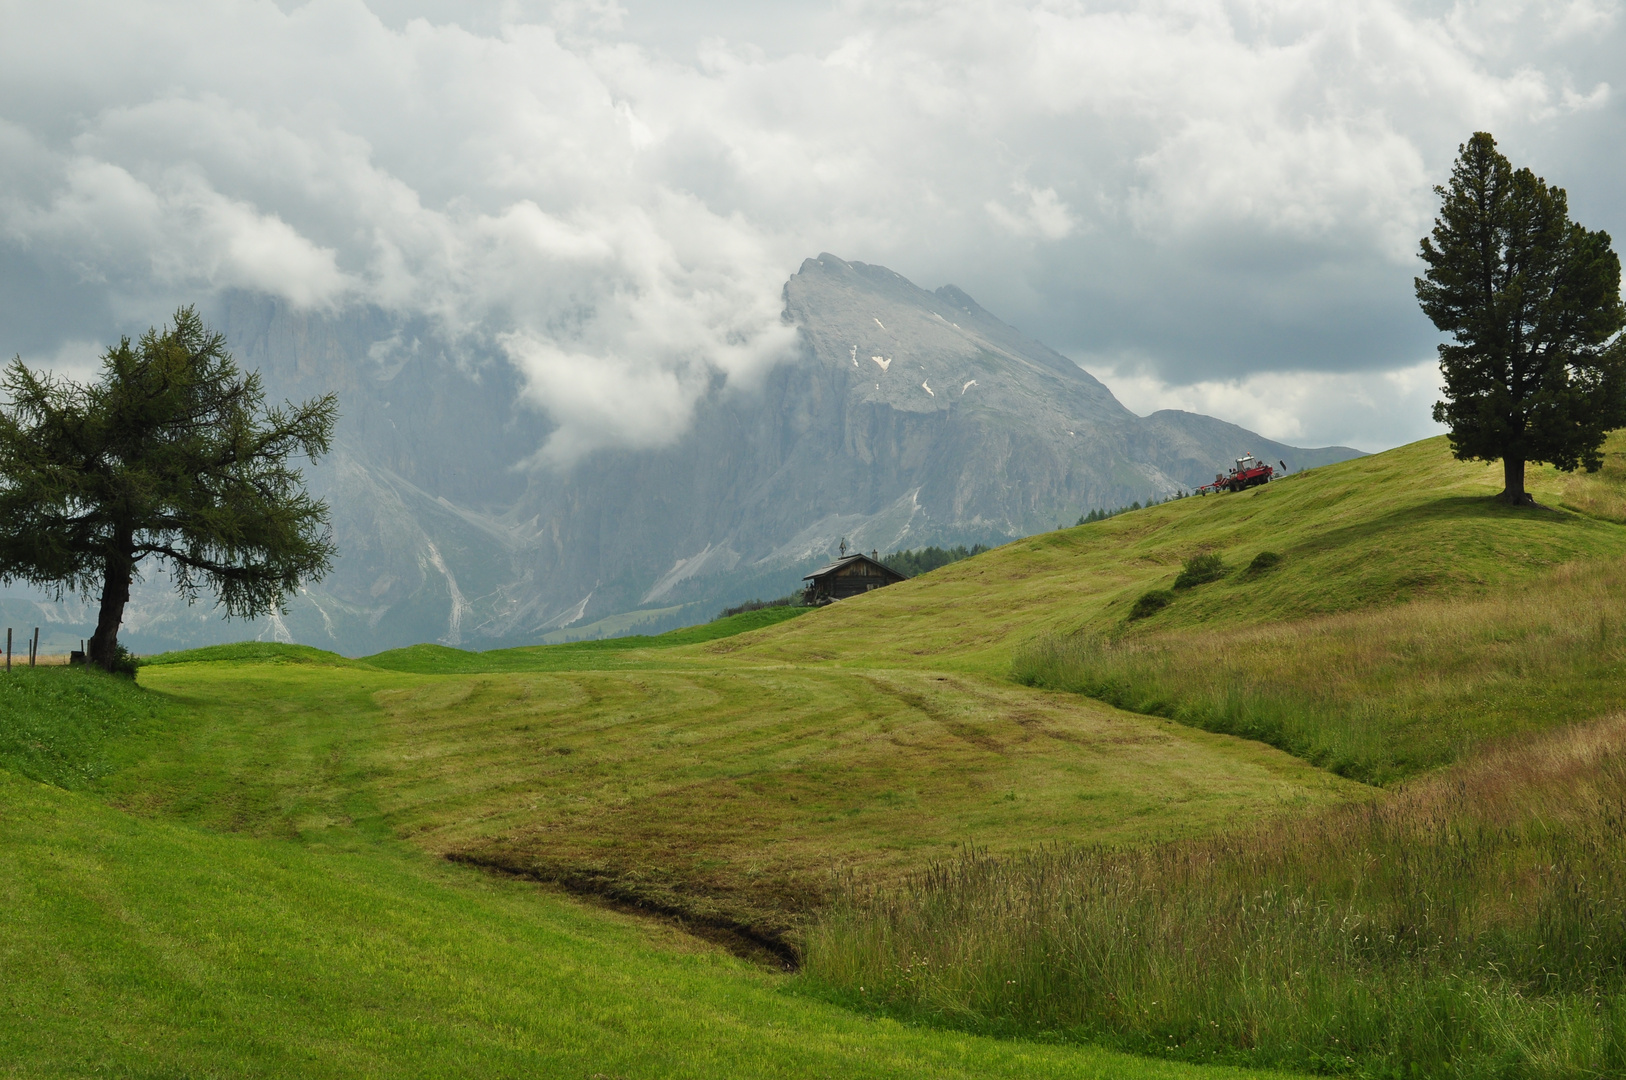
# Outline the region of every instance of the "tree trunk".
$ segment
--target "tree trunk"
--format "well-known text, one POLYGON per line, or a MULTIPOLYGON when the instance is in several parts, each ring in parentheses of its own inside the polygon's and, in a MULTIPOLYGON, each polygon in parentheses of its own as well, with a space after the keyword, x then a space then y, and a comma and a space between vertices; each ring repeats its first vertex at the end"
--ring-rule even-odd
POLYGON ((118 631, 121 625, 123 611, 128 601, 134 566, 125 548, 108 553, 97 627, 88 644, 88 663, 97 665, 109 672, 113 672, 118 631))
POLYGON ((1504 490, 1498 498, 1514 505, 1530 505, 1534 503, 1533 497, 1525 491, 1524 482, 1526 461, 1521 458, 1504 457, 1504 490))

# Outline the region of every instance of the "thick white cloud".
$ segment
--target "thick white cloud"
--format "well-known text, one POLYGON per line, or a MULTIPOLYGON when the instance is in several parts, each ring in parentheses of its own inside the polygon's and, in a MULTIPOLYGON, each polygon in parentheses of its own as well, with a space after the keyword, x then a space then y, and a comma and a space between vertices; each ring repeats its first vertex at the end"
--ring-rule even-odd
POLYGON ((530 399, 560 424, 540 458, 562 462, 602 444, 658 445, 685 428, 696 396, 717 376, 748 381, 784 353, 778 288, 803 257, 822 250, 889 265, 928 286, 952 279, 1006 319, 1076 355, 1107 356, 1129 399, 1203 401, 1216 413, 1308 441, 1333 441, 1315 394, 1348 375, 1367 389, 1371 424, 1346 436, 1365 445, 1427 432, 1426 410, 1401 393, 1411 427, 1396 426, 1382 371, 1415 369, 1433 342, 1410 297, 1413 252, 1457 143, 1477 127, 1497 131, 1509 151, 1567 186, 1589 224, 1626 232, 1618 181, 1623 107, 1608 79, 1625 50, 1620 5, 1604 0, 1456 3, 1157 0, 1087 3, 976 0, 931 4, 739 9, 583 2, 544 6, 352 1, 32 4, 0 2, 0 261, 21 285, 9 310, 50 308, 52 322, 18 316, 9 350, 34 354, 152 322, 173 302, 227 287, 258 289, 319 310, 363 302, 434 318, 448 336, 502 349, 528 377, 530 399), (1301 388, 1262 412, 1245 401, 1266 375, 1301 388), (44 289, 64 297, 55 306, 28 299, 44 289))
POLYGON ((274 214, 219 193, 198 171, 184 164, 160 172, 149 181, 139 180, 122 166, 89 157, 76 157, 65 163, 63 186, 44 207, 17 206, 11 225, 30 241, 71 262, 84 277, 124 290, 144 291, 143 286, 220 289, 243 288, 283 296, 297 307, 336 304, 351 285, 337 268, 333 249, 318 247, 274 214))

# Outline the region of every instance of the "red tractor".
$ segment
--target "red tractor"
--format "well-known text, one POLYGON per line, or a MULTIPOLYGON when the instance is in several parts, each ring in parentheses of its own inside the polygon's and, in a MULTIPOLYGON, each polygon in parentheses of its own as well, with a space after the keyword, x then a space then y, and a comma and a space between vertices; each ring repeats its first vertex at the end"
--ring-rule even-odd
POLYGON ((1250 452, 1236 460, 1235 466, 1228 475, 1217 474, 1214 482, 1197 488, 1197 494, 1203 495, 1227 491, 1234 492, 1249 487, 1264 484, 1271 480, 1275 473, 1274 467, 1255 458, 1250 452))

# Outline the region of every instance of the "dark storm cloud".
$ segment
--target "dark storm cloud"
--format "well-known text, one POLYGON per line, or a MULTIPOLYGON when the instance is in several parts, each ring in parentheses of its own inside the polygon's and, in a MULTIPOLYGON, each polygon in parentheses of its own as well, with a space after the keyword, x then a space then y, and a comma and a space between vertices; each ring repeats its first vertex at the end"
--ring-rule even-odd
POLYGON ((745 382, 783 356, 789 337, 777 319, 779 286, 803 257, 821 250, 888 265, 929 287, 952 280, 997 313, 1103 374, 1133 408, 1197 407, 1290 439, 1377 446, 1427 433, 1433 335, 1410 298, 1415 248, 1458 143, 1478 127, 1496 131, 1510 155, 1567 187, 1580 220, 1625 234, 1626 113, 1611 80, 1626 45, 1617 2, 1478 4, 1251 2, 839 4, 470 3, 317 0, 311 3, 7 4, 0 57, 0 306, 10 350, 68 363, 94 341, 153 322, 171 303, 228 288, 258 289, 316 309, 365 302, 435 319, 446 331, 502 350, 527 375, 533 402, 560 423, 542 458, 561 460, 603 443, 657 444, 684 429, 692 401, 715 371, 745 382))

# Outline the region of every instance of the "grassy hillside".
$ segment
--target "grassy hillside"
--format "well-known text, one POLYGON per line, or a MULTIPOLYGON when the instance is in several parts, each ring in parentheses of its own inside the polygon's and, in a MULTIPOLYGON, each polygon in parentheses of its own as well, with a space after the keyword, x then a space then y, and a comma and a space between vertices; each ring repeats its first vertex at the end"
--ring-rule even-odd
MULTIPOLYGON (((1029 685, 1084 692, 1122 707, 1267 742, 1341 774, 1382 784, 1457 760, 1481 744, 1595 718, 1626 704, 1626 583, 1620 560, 1622 494, 1626 492, 1626 435, 1610 439, 1602 473, 1543 478, 1543 496, 1555 505, 1544 510, 1490 508, 1472 531, 1437 526, 1433 543, 1475 574, 1449 588, 1432 583, 1329 615, 1313 603, 1287 617, 1255 622, 1248 608, 1262 597, 1297 590, 1323 596, 1335 587, 1294 579, 1294 567, 1306 559, 1284 535, 1278 564, 1258 571, 1238 556, 1221 579, 1187 590, 1157 615, 1132 622, 1087 622, 1069 632, 1047 634, 1018 649, 1014 674, 1029 685)), ((1390 529, 1365 546, 1371 562, 1394 561, 1390 529)))
POLYGON ((1626 732, 1617 716, 1626 695, 1622 631, 1622 438, 1614 437, 1602 475, 1542 478, 1538 496, 1549 508, 1514 510, 1460 491, 1470 476, 1427 443, 1244 496, 1160 506, 1157 529, 1127 514, 1110 550, 1088 556, 1111 585, 1091 589, 1065 618, 1054 605, 1035 636, 989 639, 980 653, 994 658, 1014 640, 1017 678, 1275 744, 1328 768, 1378 784, 1423 777, 1358 807, 1318 810, 1223 836, 1121 849, 1088 846, 946 860, 895 888, 851 888, 811 931, 806 958, 815 976, 876 1007, 976 1030, 1055 1032, 1203 1061, 1230 1060, 1372 1076, 1593 1077, 1626 1071, 1626 847, 1626 732), (1204 554, 1220 556, 1219 574, 1182 590, 1176 574, 1204 554), (1133 597, 1167 589, 1168 606, 1132 619, 1133 597))
MULTIPOLYGON (((1206 719, 1192 702, 1136 675, 1116 701, 1183 721, 1174 725, 1069 694, 1038 692, 1010 684, 1011 659, 1050 631, 1065 631, 1092 656, 1145 656, 1142 667, 1214 696, 1216 659, 1236 636, 1307 633, 1302 615, 1343 610, 1348 641, 1368 640, 1367 619, 1418 619, 1426 604, 1490 603, 1567 561, 1626 553, 1626 529, 1583 513, 1514 511, 1493 503, 1494 477, 1481 466, 1454 463, 1437 439, 1232 496, 1183 500, 1009 545, 879 592, 821 610, 768 609, 667 635, 475 654, 423 645, 329 671, 174 663, 143 670, 147 684, 237 719, 159 754, 119 782, 130 805, 163 803, 171 786, 214 793, 187 813, 285 833, 348 811, 318 794, 366 789, 385 811, 387 828, 432 852, 645 904, 777 941, 826 895, 832 863, 884 881, 945 855, 964 839, 1008 852, 1039 842, 1130 842, 1187 835, 1368 795, 1253 741, 1208 737, 1188 724, 1266 739, 1312 762, 1376 780, 1447 761, 1475 741, 1527 727, 1547 683, 1530 682, 1507 694, 1410 679, 1403 664, 1387 677, 1318 678, 1306 650, 1261 643, 1289 688, 1360 700, 1384 686, 1438 698, 1434 712, 1390 708, 1388 734, 1347 735, 1324 723, 1274 731, 1251 713, 1246 723, 1206 719), (1142 590, 1172 583, 1184 557, 1217 552, 1234 572, 1182 595, 1157 617, 1129 624, 1126 609, 1142 590), (356 759, 356 778, 311 788, 304 771, 335 759, 337 741, 356 759), (1282 561, 1264 576, 1240 572, 1267 540, 1282 561), (1166 664, 1164 654, 1207 633, 1205 652, 1166 664), (261 761, 301 763, 293 770, 254 767, 261 761)), ((1550 502, 1591 496, 1612 473, 1579 481, 1537 471, 1531 487, 1550 502)), ((1603 697, 1574 694, 1556 719, 1593 716, 1603 697)), ((1438 652, 1455 646, 1417 622, 1438 652)), ((1057 676, 1048 686, 1105 691, 1057 676)), ((1331 655, 1327 671, 1357 670, 1331 655)))
POLYGON ((60 667, 18 667, 0 679, 0 768, 66 789, 86 788, 138 757, 134 736, 155 733, 173 711, 166 702, 142 691, 128 680, 108 678, 64 678, 69 673, 60 667))
POLYGON ((708 623, 678 629, 654 636, 631 636, 475 653, 434 644, 422 644, 377 654, 366 659, 369 665, 395 670, 422 673, 445 674, 514 671, 563 670, 646 663, 645 650, 662 650, 712 641, 770 627, 810 612, 807 607, 779 606, 723 617, 708 623))
POLYGON ((64 792, 0 771, 0 907, 0 1073, 14 1077, 130 1076, 339 1077, 598 1076, 639 1077, 1052 1077, 1196 1080, 1194 1070, 1083 1047, 1052 1047, 956 1037, 866 1019, 833 1005, 784 992, 784 980, 674 932, 441 862, 339 828, 305 842, 228 835, 122 813, 82 794, 64 792))
POLYGON ((1005 675, 1019 646, 1047 633, 1148 634, 1176 629, 1245 627, 1418 600, 1472 596, 1533 578, 1569 561, 1626 556, 1626 533, 1608 515, 1621 510, 1626 443, 1616 434, 1602 475, 1568 477, 1545 468, 1531 468, 1529 488, 1551 511, 1506 507, 1491 498, 1500 488, 1500 472, 1451 459, 1443 437, 1304 473, 1247 492, 1176 501, 1013 543, 917 579, 820 611, 773 634, 718 643, 711 650, 745 659, 815 664, 943 667, 1005 675), (1172 587, 1184 560, 1198 553, 1216 553, 1233 571, 1245 568, 1262 550, 1278 553, 1282 561, 1267 575, 1232 574, 1213 586, 1190 590, 1164 611, 1132 628, 1125 623, 1129 608, 1145 590, 1172 587))
MULTIPOLYGON (((137 1048, 169 1045, 168 1013, 192 1018, 155 1074, 263 1071, 346 1072, 373 1053, 382 1072, 451 1072, 455 1046, 484 1071, 667 1075, 694 1054, 696 1075, 950 1075, 960 1071, 1136 1075, 1127 1060, 995 1044, 865 1022, 810 1000, 785 998, 780 978, 571 905, 535 882, 599 894, 783 952, 829 898, 846 896, 847 939, 820 923, 808 940, 821 981, 795 984, 864 1010, 881 997, 913 1016, 965 1027, 1101 1038, 1211 1061, 1220 1048, 1167 1026, 1150 1006, 1135 1023, 1089 1011, 1047 1017, 1006 1008, 1021 982, 1023 908, 990 895, 974 923, 1017 951, 985 950, 978 989, 928 980, 930 1000, 905 994, 884 920, 972 841, 982 865, 1017 866, 1040 843, 1060 862, 1032 861, 1053 892, 1088 893, 1066 853, 1209 852, 1209 860, 1398 796, 1329 772, 1383 783, 1459 761, 1470 777, 1477 748, 1618 709, 1618 561, 1626 552, 1626 473, 1615 443, 1602 476, 1532 475, 1531 488, 1553 511, 1499 507, 1490 471, 1452 461, 1438 439, 1234 495, 1180 501, 1021 541, 826 609, 768 609, 665 635, 478 653, 425 645, 355 661, 300 647, 236 645, 154 659, 132 685, 79 670, 22 672, 0 691, 0 767, 79 794, 6 779, 0 825, 28 857, 0 870, 8 909, 26 913, 0 931, 16 1018, 78 993, 87 1003, 43 1031, 10 1020, 0 1060, 40 1061, 39 1075, 137 1070, 137 1048), (691 999, 725 1043, 771 1020, 788 1031, 723 1059, 688 1038, 678 1017, 691 999), (1144 620, 1127 618, 1137 596, 1172 586, 1185 560, 1216 554, 1226 569, 1144 620), (1239 652, 1269 658, 1216 681, 1239 652), (186 998, 232 1003, 208 1021, 186 998), (1246 569, 1263 550, 1281 557, 1265 572, 1246 569)), ((1294 1006, 1271 972, 1258 996, 1242 986, 1223 1018, 1180 1005, 1229 1033, 1239 1060, 1344 1069, 1332 1023, 1278 1037, 1315 1053, 1269 1055, 1257 1018, 1294 1006)), ((1237 898, 1224 880, 1268 888, 1282 861, 1217 880, 1204 920, 1237 898)), ((1384 1034, 1358 1063, 1376 1069, 1411 1060, 1384 1034)), ((1492 862, 1547 850, 1474 847, 1492 862)), ((1135 887, 1168 893, 1171 880, 1151 875, 1135 887)), ((912 915, 928 935, 953 930, 912 915)), ((1470 906, 1491 892, 1463 885, 1470 906)))
POLYGON ((398 794, 380 768, 392 746, 375 697, 449 681, 384 671, 299 647, 243 646, 142 669, 143 686, 77 668, 17 672, 0 686, 0 733, 25 753, 6 757, 0 775, 0 971, 0 1071, 9 1076, 401 1076, 536 1075, 650 1077, 1114 1077, 1198 1080, 1193 1070, 1087 1047, 1042 1046, 949 1035, 867 1018, 792 989, 796 983, 661 925, 582 905, 534 885, 434 859, 399 839, 398 794), (18 774, 28 768, 57 782, 43 785, 18 774))
POLYGON ((1270 743, 1335 772, 1374 783, 1386 783, 1455 761, 1484 743, 1596 718, 1626 704, 1626 573, 1616 559, 1569 564, 1489 595, 1426 600, 1339 615, 1221 630, 1181 629, 1119 638, 1086 634, 1047 638, 1019 653, 1015 674, 1032 685, 1080 691, 1123 707, 1270 743))

